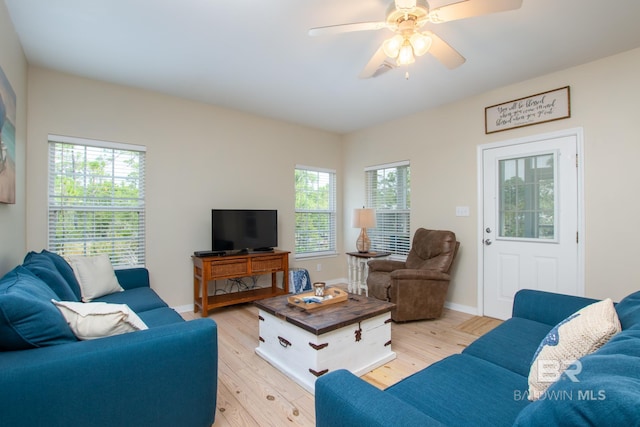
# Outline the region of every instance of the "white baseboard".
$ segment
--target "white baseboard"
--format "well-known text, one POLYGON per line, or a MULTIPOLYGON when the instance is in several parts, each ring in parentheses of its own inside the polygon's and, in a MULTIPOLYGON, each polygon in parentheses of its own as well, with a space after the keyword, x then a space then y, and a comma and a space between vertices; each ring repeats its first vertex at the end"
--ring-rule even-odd
POLYGON ((181 313, 189 312, 193 312, 194 308, 194 304, 189 304, 185 305, 173 307, 172 307, 176 312, 181 313))
POLYGON ((452 310, 461 312, 473 315, 477 315, 478 311, 476 307, 474 307, 453 303, 449 302, 445 302, 445 307, 452 310))

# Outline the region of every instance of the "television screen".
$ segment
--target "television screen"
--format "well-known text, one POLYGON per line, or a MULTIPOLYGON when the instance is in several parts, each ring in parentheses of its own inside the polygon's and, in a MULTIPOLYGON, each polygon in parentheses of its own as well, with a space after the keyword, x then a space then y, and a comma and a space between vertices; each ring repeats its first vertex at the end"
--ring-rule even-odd
POLYGON ((233 251, 246 250, 253 251, 270 250, 278 246, 277 231, 277 210, 266 210, 212 209, 212 251, 233 251))

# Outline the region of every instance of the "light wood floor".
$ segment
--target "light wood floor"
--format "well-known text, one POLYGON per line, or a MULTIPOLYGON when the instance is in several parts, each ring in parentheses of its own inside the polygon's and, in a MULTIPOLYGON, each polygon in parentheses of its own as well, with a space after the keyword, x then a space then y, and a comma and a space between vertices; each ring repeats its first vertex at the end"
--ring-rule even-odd
MULTIPOLYGON (((218 323, 219 362, 217 408, 215 427, 236 426, 282 426, 286 425, 315 426, 314 397, 309 393, 261 358, 254 351, 258 341, 258 309, 252 304, 244 304, 215 310, 209 315, 218 323)), ((392 324, 392 347, 397 355, 396 359, 361 377, 382 390, 421 369, 449 355, 461 352, 466 346, 482 334, 498 325, 501 321, 479 317, 446 309, 443 317, 437 320, 392 324)), ((189 320, 200 314, 182 313, 185 319, 189 320)))

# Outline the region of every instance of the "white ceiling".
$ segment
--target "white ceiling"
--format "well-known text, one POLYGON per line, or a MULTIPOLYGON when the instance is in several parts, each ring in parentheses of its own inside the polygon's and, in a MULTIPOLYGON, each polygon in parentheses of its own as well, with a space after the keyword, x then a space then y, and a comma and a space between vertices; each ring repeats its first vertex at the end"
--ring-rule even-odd
MULTIPOLYGON (((7 6, 30 64, 86 77, 155 91, 339 133, 346 133, 510 84, 635 48, 640 46, 640 0, 524 0, 522 9, 424 27, 435 32, 465 57, 467 62, 455 70, 449 70, 428 54, 409 67, 410 77, 407 81, 401 68, 376 78, 361 80, 357 76, 384 39, 393 34, 386 29, 309 38, 307 31, 311 27, 354 22, 383 20, 388 0, 4 0, 7 6)), ((429 0, 431 8, 447 4, 453 0, 429 0)))

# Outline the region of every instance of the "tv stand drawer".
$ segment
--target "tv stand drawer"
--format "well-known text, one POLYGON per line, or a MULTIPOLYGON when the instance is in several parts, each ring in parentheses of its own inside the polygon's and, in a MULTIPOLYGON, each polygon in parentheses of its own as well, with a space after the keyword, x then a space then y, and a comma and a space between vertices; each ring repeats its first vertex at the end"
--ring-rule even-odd
POLYGON ((234 259, 236 260, 220 261, 211 261, 210 265, 212 276, 221 277, 240 277, 244 275, 248 275, 250 271, 249 266, 247 260, 243 259, 234 259))
POLYGON ((281 271, 283 268, 283 260, 282 256, 263 256, 265 257, 255 258, 252 261, 252 266, 251 270, 254 272, 260 272, 281 271))

